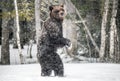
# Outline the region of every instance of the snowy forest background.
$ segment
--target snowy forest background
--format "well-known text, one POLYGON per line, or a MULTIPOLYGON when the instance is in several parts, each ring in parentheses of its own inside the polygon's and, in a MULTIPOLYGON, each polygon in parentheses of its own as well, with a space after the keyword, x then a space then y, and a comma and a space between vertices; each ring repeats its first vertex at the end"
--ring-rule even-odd
POLYGON ((0 0, 0 81, 120 81, 120 45, 120 0, 0 0), (61 58, 64 63, 65 76, 63 77, 41 77, 40 74, 40 69, 41 69, 36 57, 37 51, 37 46, 38 40, 43 22, 49 17, 49 6, 53 4, 64 4, 66 15, 63 24, 63 31, 64 37, 69 38, 71 41, 72 45, 68 48, 66 47, 58 50, 58 52, 61 58))
POLYGON ((64 4, 66 13, 66 17, 65 17, 63 25, 64 37, 71 39, 72 45, 70 48, 66 48, 60 49, 58 51, 60 55, 64 62, 68 62, 66 63, 72 62, 76 63, 77 62, 93 62, 114 63, 120 63, 120 1, 118 0, 34 0, 1 0, 0 3, 0 64, 20 64, 33 63, 37 63, 36 55, 37 51, 37 40, 39 36, 39 31, 40 33, 42 23, 49 17, 49 12, 48 7, 52 4, 64 4))

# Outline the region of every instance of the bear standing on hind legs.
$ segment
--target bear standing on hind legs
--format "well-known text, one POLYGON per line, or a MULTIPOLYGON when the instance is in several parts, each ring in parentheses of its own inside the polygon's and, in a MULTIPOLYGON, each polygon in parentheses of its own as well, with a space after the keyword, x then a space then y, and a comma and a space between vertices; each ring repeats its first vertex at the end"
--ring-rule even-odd
POLYGON ((64 10, 63 5, 53 5, 49 7, 50 13, 50 18, 46 21, 44 23, 42 29, 40 39, 39 37, 38 52, 37 57, 41 66, 41 76, 50 76, 52 71, 54 71, 55 76, 64 76, 64 67, 61 59, 59 55, 56 53, 58 48, 61 48, 67 45, 68 47, 70 44, 70 40, 63 37, 62 23, 64 18, 64 10))

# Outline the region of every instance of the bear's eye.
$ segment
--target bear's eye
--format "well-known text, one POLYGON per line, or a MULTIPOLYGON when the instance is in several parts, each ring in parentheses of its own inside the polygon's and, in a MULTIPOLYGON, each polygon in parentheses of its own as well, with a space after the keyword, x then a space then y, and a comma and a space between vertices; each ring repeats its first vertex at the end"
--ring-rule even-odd
POLYGON ((57 10, 53 12, 58 13, 59 13, 59 10, 57 10))
POLYGON ((64 11, 64 9, 60 9, 63 11, 64 11))

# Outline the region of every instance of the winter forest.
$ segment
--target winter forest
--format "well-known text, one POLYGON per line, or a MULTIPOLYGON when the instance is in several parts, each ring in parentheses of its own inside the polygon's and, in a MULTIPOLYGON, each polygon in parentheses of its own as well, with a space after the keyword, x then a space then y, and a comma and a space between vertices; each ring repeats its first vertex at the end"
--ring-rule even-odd
POLYGON ((41 81, 96 81, 120 81, 120 45, 120 0, 0 0, 0 81, 34 81, 32 80, 41 81), (63 26, 63 36, 66 38, 70 39, 71 43, 70 47, 65 47, 57 49, 57 52, 62 60, 64 65, 65 76, 63 78, 59 77, 41 77, 40 74, 41 68, 37 58, 38 47, 39 41, 38 41, 41 34, 43 24, 50 16, 49 6, 53 5, 57 5, 55 4, 63 4, 64 6, 65 13, 65 17, 62 24, 63 26))

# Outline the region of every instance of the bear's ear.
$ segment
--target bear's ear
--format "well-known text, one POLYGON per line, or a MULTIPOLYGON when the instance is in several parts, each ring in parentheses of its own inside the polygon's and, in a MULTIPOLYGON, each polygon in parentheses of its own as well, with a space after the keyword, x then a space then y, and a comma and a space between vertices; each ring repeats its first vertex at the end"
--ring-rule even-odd
POLYGON ((53 5, 49 6, 49 10, 52 11, 53 10, 53 6, 51 6, 53 5))

